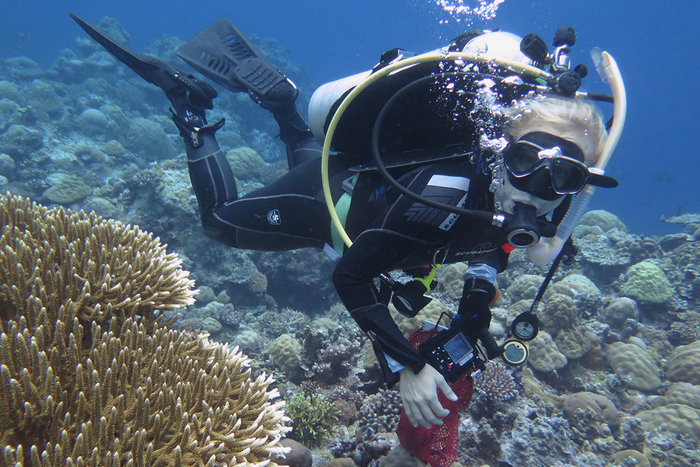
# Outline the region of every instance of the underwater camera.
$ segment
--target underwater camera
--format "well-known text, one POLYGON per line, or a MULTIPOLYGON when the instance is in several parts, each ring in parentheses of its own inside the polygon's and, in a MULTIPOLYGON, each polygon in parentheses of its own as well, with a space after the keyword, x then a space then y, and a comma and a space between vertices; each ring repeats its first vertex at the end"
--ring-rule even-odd
POLYGON ((452 383, 468 372, 474 370, 483 370, 487 361, 501 355, 504 351, 497 343, 486 327, 478 330, 464 328, 465 321, 459 315, 452 320, 449 328, 425 321, 423 330, 439 329, 436 333, 419 346, 418 352, 426 361, 445 377, 446 381, 452 383))

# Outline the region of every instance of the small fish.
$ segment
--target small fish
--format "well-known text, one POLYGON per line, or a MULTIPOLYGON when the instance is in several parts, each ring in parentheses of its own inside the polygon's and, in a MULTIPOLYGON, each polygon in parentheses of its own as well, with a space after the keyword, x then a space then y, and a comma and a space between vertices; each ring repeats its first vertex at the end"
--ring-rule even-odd
POLYGON ((15 34, 19 37, 22 38, 29 38, 30 36, 31 35, 27 32, 19 31, 15 34))

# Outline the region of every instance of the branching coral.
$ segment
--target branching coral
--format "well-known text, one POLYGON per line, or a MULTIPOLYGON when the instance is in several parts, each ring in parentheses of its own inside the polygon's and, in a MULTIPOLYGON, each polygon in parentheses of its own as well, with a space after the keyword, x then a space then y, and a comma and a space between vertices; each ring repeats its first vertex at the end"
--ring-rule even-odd
POLYGON ((359 415, 360 422, 359 425, 363 432, 363 439, 367 440, 371 439, 376 433, 383 432, 391 433, 395 432, 399 421, 401 409, 401 399, 398 391, 379 389, 378 393, 370 396, 364 401, 360 410, 359 415))
POLYGON ((340 415, 339 409, 332 403, 327 400, 322 396, 313 394, 309 396, 298 394, 288 401, 286 408, 287 415, 291 418, 293 427, 290 437, 310 446, 318 446, 329 436, 333 433, 334 427, 340 415))
POLYGON ((3 232, 0 249, 0 385, 0 467, 82 465, 86 467, 133 465, 176 466, 225 465, 243 467, 270 465, 269 458, 286 450, 276 444, 287 430, 281 402, 273 402, 279 392, 266 390, 273 379, 262 375, 253 381, 247 356, 200 336, 168 330, 157 321, 163 310, 173 309, 192 302, 192 284, 178 259, 145 232, 91 215, 41 207, 17 197, 1 197, 0 210, 3 232))
POLYGON ((114 316, 122 323, 128 317, 141 315, 149 326, 158 316, 158 311, 173 309, 193 303, 193 281, 188 278, 189 273, 181 269, 177 255, 166 252, 165 247, 151 234, 113 220, 103 220, 94 214, 74 213, 62 208, 49 209, 17 196, 0 196, 0 224, 3 228, 0 243, 0 317, 3 321, 18 318, 32 303, 45 307, 51 321, 61 306, 74 305, 76 314, 81 320, 105 322, 114 316))
POLYGON ((213 465, 224 462, 231 466, 263 465, 270 456, 281 451, 276 445, 285 431, 282 402, 273 403, 278 391, 266 391, 272 379, 263 375, 252 381, 247 358, 238 351, 191 334, 158 328, 149 335, 143 325, 129 319, 119 329, 114 319, 107 333, 94 322, 90 334, 96 336, 87 352, 81 348, 86 336, 77 318, 60 320, 54 329, 42 313, 33 336, 24 318, 10 324, 0 339, 3 416, 2 427, 15 426, 4 432, 3 440, 7 443, 1 465, 83 465, 90 466, 135 464, 154 466, 187 465, 213 465))
POLYGON ((517 385, 510 371, 501 365, 494 363, 489 363, 484 370, 475 377, 475 389, 492 400, 502 402, 510 399, 514 397, 518 394, 517 385))

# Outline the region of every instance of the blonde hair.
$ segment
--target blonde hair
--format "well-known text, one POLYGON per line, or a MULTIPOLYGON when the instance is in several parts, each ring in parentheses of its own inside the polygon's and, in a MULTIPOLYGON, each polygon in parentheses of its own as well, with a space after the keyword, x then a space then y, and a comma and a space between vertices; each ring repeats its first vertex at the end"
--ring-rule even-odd
POLYGON ((506 127, 506 131, 514 141, 528 133, 536 131, 546 132, 560 137, 578 145, 584 153, 586 165, 593 166, 597 161, 602 151, 607 135, 601 113, 595 105, 587 100, 549 95, 545 97, 529 98, 520 101, 508 109, 506 113, 510 120, 506 127))

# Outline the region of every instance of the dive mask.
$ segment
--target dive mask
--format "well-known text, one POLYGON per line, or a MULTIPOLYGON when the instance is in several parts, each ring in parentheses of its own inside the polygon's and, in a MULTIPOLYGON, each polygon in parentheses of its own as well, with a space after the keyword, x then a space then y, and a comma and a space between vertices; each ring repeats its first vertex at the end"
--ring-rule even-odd
POLYGON ((573 143, 562 138, 543 132, 533 132, 525 135, 507 147, 503 155, 510 182, 517 189, 531 194, 545 200, 553 200, 559 197, 578 193, 588 184, 609 188, 616 187, 619 183, 611 177, 591 172, 587 166, 583 163, 584 155, 581 149, 573 143))

